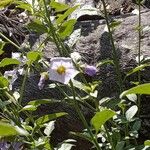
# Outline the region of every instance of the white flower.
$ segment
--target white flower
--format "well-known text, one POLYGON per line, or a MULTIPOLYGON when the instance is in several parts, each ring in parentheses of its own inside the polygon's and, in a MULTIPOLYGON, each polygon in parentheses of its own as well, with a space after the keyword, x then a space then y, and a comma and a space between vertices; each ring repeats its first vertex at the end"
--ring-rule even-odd
POLYGON ((70 54, 70 56, 74 62, 80 61, 81 60, 81 56, 78 52, 74 52, 70 54))
POLYGON ((57 81, 64 84, 68 84, 71 78, 72 79, 80 72, 78 71, 77 71, 73 65, 71 58, 60 57, 56 57, 51 59, 49 74, 49 79, 55 81, 57 81))

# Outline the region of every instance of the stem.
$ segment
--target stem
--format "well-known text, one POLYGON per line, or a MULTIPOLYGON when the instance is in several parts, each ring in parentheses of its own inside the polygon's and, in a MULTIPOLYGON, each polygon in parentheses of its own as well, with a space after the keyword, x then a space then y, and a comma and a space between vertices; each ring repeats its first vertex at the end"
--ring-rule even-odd
POLYGON ((46 16, 47 22, 49 26, 51 33, 55 43, 61 57, 62 55, 63 57, 64 53, 68 56, 69 54, 67 50, 62 42, 58 36, 55 32, 55 30, 52 23, 50 19, 50 14, 47 8, 46 2, 47 1, 43 0, 45 9, 46 16), (61 44, 62 50, 60 47, 61 44))
POLYGON ((19 105, 20 103, 20 106, 22 101, 25 88, 25 84, 27 79, 28 71, 30 67, 30 65, 28 65, 28 67, 26 69, 25 74, 23 80, 22 86, 21 87, 20 92, 19 105))
POLYGON ((113 144, 112 139, 106 126, 105 124, 104 127, 107 135, 108 141, 109 141, 112 148, 112 150, 115 150, 115 148, 113 144))
MULTIPOLYGON (((138 22, 138 66, 142 65, 141 64, 140 55, 141 57, 141 7, 140 0, 138 0, 138 7, 139 11, 138 22)), ((142 96, 138 95, 138 109, 139 107, 138 112, 138 116, 140 113, 141 97, 142 96)), ((141 79, 141 73, 142 72, 138 71, 138 81, 140 85, 141 79)))
POLYGON ((87 130, 91 137, 92 141, 95 146, 97 150, 101 150, 101 148, 98 143, 97 140, 90 129, 86 120, 79 107, 77 102, 76 97, 75 91, 72 81, 70 81, 70 83, 72 90, 74 101, 74 106, 79 116, 79 117, 81 120, 84 126, 87 130))
POLYGON ((101 0, 103 5, 105 17, 108 30, 110 40, 112 47, 113 55, 113 59, 115 66, 117 76, 119 89, 120 94, 123 90, 123 84, 121 74, 119 63, 118 57, 117 56, 117 52, 115 46, 113 37, 111 31, 109 24, 109 21, 107 13, 105 1, 103 0, 101 0))
POLYGON ((2 37, 13 45, 18 49, 20 49, 20 47, 9 39, 4 35, 0 32, 0 36, 2 36, 2 37))
MULTIPOLYGON (((94 112, 97 110, 91 106, 88 102, 84 101, 82 101, 82 98, 78 95, 77 95, 80 100, 78 100, 79 102, 85 105, 94 112)), ((70 100, 69 96, 60 88, 58 84, 56 84, 57 87, 64 96, 67 97, 68 100, 70 100)))

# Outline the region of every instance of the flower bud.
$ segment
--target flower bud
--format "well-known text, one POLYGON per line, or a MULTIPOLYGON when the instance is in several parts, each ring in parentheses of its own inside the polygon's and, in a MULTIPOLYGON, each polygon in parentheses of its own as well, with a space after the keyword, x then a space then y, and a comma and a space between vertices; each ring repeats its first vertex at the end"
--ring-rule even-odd
POLYGON ((84 73, 90 76, 92 76, 96 75, 97 69, 95 66, 90 65, 86 65, 84 71, 84 73))
POLYGON ((48 76, 47 72, 43 72, 42 74, 41 72, 41 76, 38 84, 39 89, 42 90, 45 84, 45 82, 48 78, 48 76))

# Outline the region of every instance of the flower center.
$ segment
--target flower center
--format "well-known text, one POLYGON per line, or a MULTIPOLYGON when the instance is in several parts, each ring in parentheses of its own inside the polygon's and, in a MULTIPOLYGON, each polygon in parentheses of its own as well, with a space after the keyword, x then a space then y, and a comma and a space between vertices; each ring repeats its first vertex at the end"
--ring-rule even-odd
POLYGON ((57 71, 57 73, 61 75, 65 73, 66 72, 66 68, 62 65, 58 67, 56 71, 57 71))

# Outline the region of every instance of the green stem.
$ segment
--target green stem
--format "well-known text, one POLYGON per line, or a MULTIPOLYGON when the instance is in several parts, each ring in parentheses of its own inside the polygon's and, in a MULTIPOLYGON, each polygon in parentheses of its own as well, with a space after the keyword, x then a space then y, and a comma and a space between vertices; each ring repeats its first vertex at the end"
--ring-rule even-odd
POLYGON ((108 140, 112 148, 112 150, 115 150, 114 143, 113 145, 112 139, 110 135, 106 125, 104 125, 105 130, 107 135, 108 140))
MULTIPOLYGON (((138 7, 139 11, 138 22, 138 66, 142 65, 141 64, 140 55, 141 57, 141 5, 140 0, 138 0, 138 7)), ((141 97, 139 94, 138 96, 138 117, 140 114, 141 101, 141 97)), ((140 85, 141 82, 141 73, 139 70, 138 75, 138 81, 140 85)))
POLYGON ((117 52, 115 46, 114 41, 110 27, 109 22, 108 16, 106 8, 106 5, 104 0, 101 0, 103 5, 104 11, 106 22, 108 29, 110 40, 112 47, 113 55, 113 59, 115 66, 117 76, 119 89, 120 94, 123 90, 123 84, 121 74, 119 62, 117 55, 117 52))
MULTIPOLYGON (((94 112, 97 110, 90 105, 90 104, 85 101, 83 102, 81 97, 78 95, 77 95, 80 100, 76 100, 78 101, 82 104, 86 105, 86 106, 94 112)), ((70 100, 69 96, 60 88, 58 84, 56 84, 57 87, 64 96, 67 97, 68 100, 70 100)))
POLYGON ((79 116, 79 117, 81 120, 84 126, 87 130, 89 134, 91 137, 92 141, 95 146, 97 150, 101 150, 101 148, 98 143, 96 138, 93 134, 89 127, 87 122, 84 116, 79 107, 76 99, 76 95, 74 87, 72 81, 70 81, 70 83, 72 90, 74 101, 74 106, 79 116))
POLYGON ((4 35, 0 32, 0 36, 1 36, 6 40, 17 48, 20 49, 20 47, 9 39, 4 35))
POLYGON ((30 67, 30 65, 28 65, 28 67, 26 69, 25 74, 23 80, 22 87, 21 85, 20 94, 19 103, 21 106, 22 101, 25 88, 25 84, 27 79, 28 71, 30 67))
POLYGON ((48 23, 50 30, 51 33, 57 48, 59 52, 60 56, 64 56, 64 52, 67 56, 69 55, 68 52, 66 48, 58 36, 55 32, 55 30, 52 23, 50 19, 50 14, 47 8, 46 2, 47 1, 43 0, 45 9, 47 23, 48 23), (60 47, 61 45, 61 49, 60 47))

